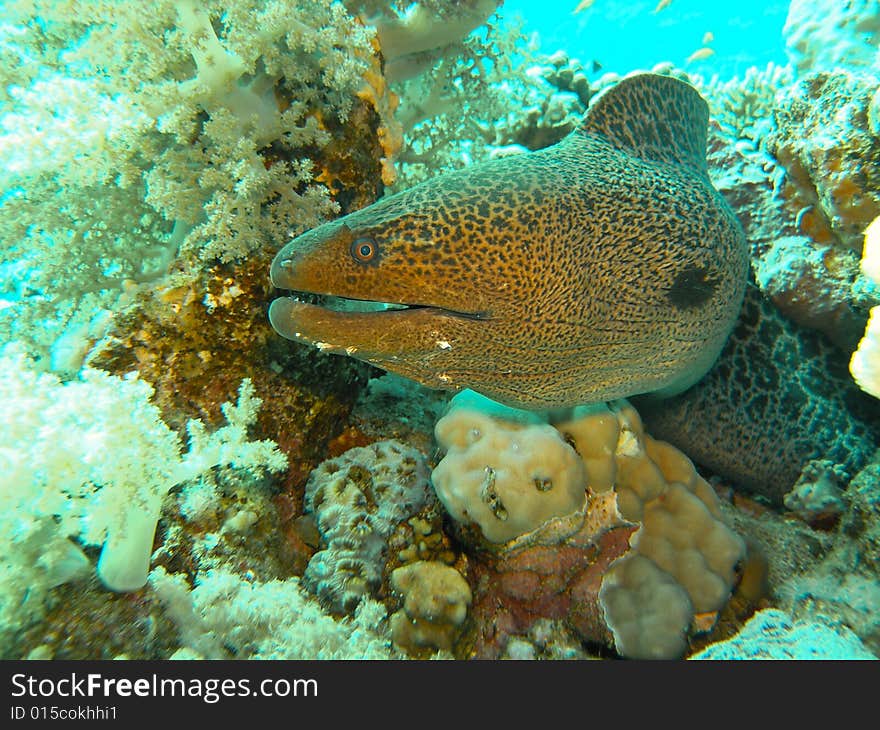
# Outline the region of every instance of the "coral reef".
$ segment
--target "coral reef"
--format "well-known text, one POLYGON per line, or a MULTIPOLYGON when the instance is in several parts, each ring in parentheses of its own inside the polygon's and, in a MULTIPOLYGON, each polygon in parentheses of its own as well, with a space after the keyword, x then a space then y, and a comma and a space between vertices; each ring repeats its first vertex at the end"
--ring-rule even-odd
POLYGON ((490 417, 473 407, 480 400, 466 393, 452 400, 451 412, 436 425, 438 441, 451 447, 432 475, 442 501, 446 502, 441 484, 462 480, 479 484, 484 475, 473 476, 473 465, 455 435, 471 436, 469 446, 498 438, 525 463, 548 452, 545 442, 554 430, 561 459, 544 461, 538 472, 527 471, 511 484, 521 501, 510 500, 508 512, 490 508, 509 494, 499 478, 497 494, 484 488, 461 490, 450 514, 460 523, 461 538, 480 549, 471 564, 476 630, 470 651, 478 656, 500 656, 510 635, 526 633, 537 618, 563 619, 587 641, 600 645, 612 642, 619 652, 630 657, 675 657, 684 654, 689 633, 711 627, 738 579, 734 569, 746 553, 744 542, 724 525, 715 494, 686 457, 672 447, 647 437, 633 408, 626 404, 578 409, 537 438, 521 420, 535 418, 489 403, 490 417), (588 490, 581 481, 579 506, 563 516, 556 510, 544 511, 542 484, 564 485, 570 477, 568 454, 563 445, 582 455, 588 490), (509 520, 519 528, 511 533, 492 529, 509 520), (514 423, 492 424, 490 419, 503 419, 505 412, 514 423))
POLYGON ((212 425, 221 420, 220 404, 231 397, 242 377, 250 379, 264 402, 254 432, 264 437, 272 436, 289 459, 290 469, 284 478, 289 488, 301 488, 313 467, 323 458, 326 444, 341 428, 366 377, 367 368, 300 348, 284 348, 273 336, 265 316, 265 302, 270 293, 265 257, 256 255, 237 266, 215 263, 191 277, 170 277, 155 287, 137 293, 129 309, 117 315, 110 331, 91 348, 89 365, 115 373, 136 372, 156 390, 155 400, 167 423, 180 430, 188 418, 199 418, 212 425))
POLYGON ((820 621, 794 620, 780 609, 766 609, 755 614, 735 637, 712 645, 689 658, 696 660, 742 660, 746 659, 775 660, 851 660, 856 659, 869 660, 878 659, 866 649, 855 635, 844 626, 836 626, 820 621))
POLYGON ((153 542, 162 496, 171 487, 226 463, 291 465, 267 514, 280 516, 285 543, 278 554, 296 566, 311 552, 294 529, 305 479, 348 414, 366 370, 304 351, 278 350, 265 320, 268 260, 290 233, 373 201, 388 178, 400 142, 392 118, 394 101, 385 84, 370 30, 351 18, 340 5, 323 3, 184 3, 107 5, 86 2, 75 19, 53 3, 11 3, 5 20, 23 29, 2 51, 31 59, 27 72, 10 80, 0 150, 10 161, 0 211, 4 261, 29 271, 2 314, 2 333, 42 359, 20 364, 24 371, 49 368, 66 378, 75 378, 87 358, 92 368, 84 383, 58 387, 58 406, 69 409, 69 418, 56 417, 59 442, 89 425, 69 423, 80 414, 76 392, 92 388, 94 437, 121 456, 115 473, 97 473, 97 464, 69 474, 82 484, 58 483, 63 499, 50 489, 40 510, 41 536, 32 564, 45 566, 28 582, 13 570, 10 580, 32 585, 31 602, 10 621, 38 618, 50 587, 75 574, 85 560, 65 535, 80 536, 75 519, 89 526, 82 542, 107 546, 98 566, 105 585, 129 591, 143 584, 151 551, 195 575, 238 532, 247 533, 264 512, 241 509, 228 515, 212 549, 194 533, 215 499, 213 486, 184 489, 185 504, 170 512, 153 542), (181 458, 178 435, 192 418, 218 429, 212 442, 201 425, 191 427, 191 454, 181 458), (243 436, 249 425, 260 438, 275 437, 281 450, 261 455, 243 436), (102 487, 72 510, 73 499, 91 484, 102 487), (226 405, 245 378, 238 410, 226 405), (223 428, 224 409, 240 422, 223 428), (118 377, 135 371, 141 380, 118 377))
POLYGON ((774 128, 765 141, 766 148, 787 171, 786 185, 781 192, 789 208, 797 213, 801 231, 818 244, 829 244, 854 251, 860 250, 863 231, 869 222, 880 213, 880 142, 867 127, 867 109, 880 83, 878 75, 840 71, 814 73, 800 79, 787 90, 785 103, 774 106, 774 128))
POLYGON ((434 391, 393 373, 386 373, 379 377, 371 378, 362 392, 352 411, 350 420, 354 428, 371 441, 392 438, 403 441, 425 453, 431 453, 434 447, 433 431, 435 423, 442 417, 450 396, 442 391, 434 391))
POLYGON ((880 4, 875 0, 853 0, 843 3, 832 0, 791 0, 783 32, 788 57, 800 72, 844 66, 849 67, 880 66, 880 53, 877 48, 880 37, 880 4))
MULTIPOLYGON (((504 657, 514 659, 681 656, 702 648, 693 658, 869 658, 880 653, 880 472, 877 419, 880 273, 869 233, 859 269, 863 230, 880 212, 880 95, 878 2, 791 2, 785 34, 792 66, 749 70, 740 80, 691 79, 711 102, 710 174, 745 226, 755 278, 736 334, 704 384, 674 400, 637 402, 640 414, 623 402, 564 413, 524 415, 459 398, 443 416, 448 397, 360 364, 280 342, 266 323, 269 261, 290 236, 434 174, 485 158, 547 147, 572 131, 596 92, 621 78, 609 73, 592 85, 582 64, 563 51, 539 58, 518 27, 499 23, 498 0, 377 0, 86 2, 11 1, 0 29, 0 151, 5 167, 0 199, 0 339, 21 343, 3 350, 0 367, 0 656, 45 659, 504 657), (668 439, 699 464, 761 495, 756 503, 714 476, 710 487, 681 452, 656 438, 668 439)), ((682 77, 669 63, 653 70, 682 77)))
POLYGON ((521 149, 536 150, 555 144, 577 127, 583 117, 592 94, 592 88, 580 62, 559 51, 526 69, 526 77, 518 89, 520 98, 515 109, 494 122, 481 124, 483 137, 493 148, 493 154, 500 154, 521 149))
POLYGON ((427 468, 421 453, 399 442, 383 441, 366 446, 350 449, 340 456, 324 462, 312 473, 306 486, 305 505, 307 514, 313 514, 322 542, 322 549, 311 558, 304 576, 304 583, 335 612, 351 612, 365 597, 376 594, 382 582, 387 540, 397 525, 420 511, 432 497, 429 489, 427 468))
POLYGON ((859 272, 857 251, 863 230, 874 216, 878 203, 873 163, 880 148, 870 125, 868 109, 880 80, 871 72, 820 72, 793 81, 787 69, 771 67, 760 73, 747 74, 745 79, 704 84, 719 125, 710 136, 709 157, 711 177, 736 211, 746 233, 757 283, 785 316, 803 326, 823 332, 842 349, 851 352, 863 330, 866 310, 873 303, 870 291, 859 272))
MULTIPOLYGON (((793 82, 793 73, 790 67, 771 63, 763 68, 749 67, 743 76, 723 81, 716 77, 704 82, 699 76, 691 79, 709 100, 713 119, 721 128, 715 134, 732 140, 733 144, 745 140, 758 142, 770 128, 776 93, 793 82)), ((719 166, 714 172, 731 174, 732 180, 736 177, 731 169, 719 166)), ((746 153, 750 147, 741 145, 737 151, 746 153)))
POLYGON ((783 497, 783 503, 787 509, 796 514, 802 519, 812 525, 832 525, 839 519, 845 508, 842 487, 846 486, 846 473, 838 466, 827 460, 814 460, 805 464, 797 481, 790 491, 783 497))
POLYGON ((815 623, 817 618, 836 627, 846 627, 855 634, 869 651, 880 657, 880 614, 877 610, 877 576, 880 569, 880 464, 878 454, 851 480, 842 495, 843 511, 834 522, 811 526, 789 514, 779 514, 773 510, 753 504, 735 493, 721 503, 724 513, 738 531, 765 556, 767 563, 766 598, 760 606, 780 608, 794 620, 815 623))

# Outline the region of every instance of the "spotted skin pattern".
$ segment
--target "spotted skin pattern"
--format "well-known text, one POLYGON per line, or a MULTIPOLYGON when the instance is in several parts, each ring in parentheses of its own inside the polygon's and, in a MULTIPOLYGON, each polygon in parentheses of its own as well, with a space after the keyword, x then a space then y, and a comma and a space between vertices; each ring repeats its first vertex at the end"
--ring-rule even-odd
POLYGON ((847 370, 846 357, 819 333, 804 330, 787 320, 760 293, 756 286, 749 286, 738 322, 715 366, 699 384, 677 397, 661 400, 649 398, 635 401, 647 429, 654 437, 670 441, 698 463, 778 505, 794 485, 808 460, 826 459, 843 468, 843 475, 850 478, 870 460, 880 438, 877 401, 857 388, 847 370))
POLYGON ((334 353, 351 355, 438 389, 471 388, 508 405, 531 409, 552 409, 652 392, 668 394, 682 391, 703 376, 716 359, 735 322, 743 296, 748 268, 746 242, 735 216, 707 178, 705 155, 708 114, 705 102, 690 85, 672 78, 645 73, 623 80, 597 98, 578 129, 551 148, 486 162, 434 179, 303 234, 279 251, 271 269, 273 284, 285 290, 410 305, 410 309, 348 313, 283 297, 271 303, 270 320, 278 333, 334 353), (352 255, 354 242, 371 242, 369 261, 352 255))

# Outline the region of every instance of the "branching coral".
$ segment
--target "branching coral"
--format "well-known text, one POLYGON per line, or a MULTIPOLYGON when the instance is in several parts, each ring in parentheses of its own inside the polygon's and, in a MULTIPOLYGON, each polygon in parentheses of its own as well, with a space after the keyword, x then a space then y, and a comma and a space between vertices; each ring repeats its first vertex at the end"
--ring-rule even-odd
POLYGON ((776 95, 782 88, 791 83, 793 76, 791 68, 770 63, 763 69, 749 67, 741 79, 735 78, 722 82, 717 76, 704 83, 696 79, 698 87, 709 100, 713 118, 718 121, 724 131, 735 139, 747 138, 756 141, 765 133, 769 127, 776 95))

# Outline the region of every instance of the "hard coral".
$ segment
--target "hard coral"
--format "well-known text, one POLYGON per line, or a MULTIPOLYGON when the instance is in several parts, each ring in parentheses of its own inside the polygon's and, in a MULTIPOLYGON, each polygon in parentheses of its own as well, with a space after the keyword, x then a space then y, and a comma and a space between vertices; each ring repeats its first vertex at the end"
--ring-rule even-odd
POLYGON ((395 569, 390 576, 392 588, 404 597, 403 608, 391 616, 390 622, 392 637, 395 644, 417 655, 422 650, 451 650, 472 602, 472 592, 467 582, 457 570, 438 561, 418 561, 395 569))
POLYGON ((560 51, 528 68, 521 83, 514 86, 521 97, 516 108, 494 123, 482 123, 481 129, 487 142, 498 150, 523 148, 530 150, 542 149, 559 141, 574 129, 582 119, 592 94, 591 86, 579 61, 560 51))
POLYGON ((350 449, 340 456, 324 462, 313 471, 306 486, 305 504, 307 512, 313 514, 321 537, 321 550, 312 557, 304 576, 304 584, 336 612, 352 612, 364 598, 377 594, 382 583, 384 567, 387 560, 387 541, 398 524, 415 515, 431 500, 427 468, 421 453, 399 442, 390 440, 350 449))
POLYGON ((772 66, 721 85, 716 81, 702 85, 717 123, 711 126, 708 155, 711 178, 735 211, 745 230, 758 285, 787 317, 805 327, 821 331, 842 349, 852 351, 864 326, 867 299, 863 280, 858 275, 858 257, 853 247, 872 207, 877 204, 869 163, 878 149, 865 109, 872 94, 870 73, 811 74, 793 85, 791 69, 772 66))
MULTIPOLYGON (((494 635, 477 630, 472 649, 477 655, 496 656, 510 634, 524 633, 538 617, 564 619, 588 642, 609 643, 609 631, 620 654, 636 657, 676 657, 684 653, 690 631, 704 629, 696 620, 698 615, 716 615, 724 606, 737 579, 735 568, 745 554, 745 543, 724 524, 715 493, 696 472, 691 462, 673 447, 648 437, 635 410, 624 402, 609 408, 603 406, 577 409, 568 420, 555 422, 557 444, 575 449, 585 467, 587 489, 580 485, 579 504, 566 514, 542 512, 539 497, 519 504, 532 518, 502 544, 483 522, 506 522, 496 510, 480 520, 481 511, 498 501, 487 489, 463 492, 451 515, 460 521, 478 520, 481 535, 463 528, 462 536, 478 549, 474 569, 474 615, 477 626, 498 625, 485 612, 497 611, 503 616, 501 632, 494 635)), ((444 443, 444 420, 470 421, 479 436, 512 429, 497 406, 489 417, 464 404, 457 411, 454 398, 452 412, 438 423, 438 438, 444 443)), ((453 448, 435 470, 435 485, 462 479, 469 467, 453 448)), ((518 444, 520 451, 537 456, 546 453, 545 441, 533 438, 518 444)), ((566 462, 547 461, 542 467, 551 473, 549 483, 554 485, 567 468, 566 462)), ((537 480, 528 484, 536 493, 541 491, 537 480)), ((508 413, 507 418, 532 418, 508 413)), ((443 486, 437 488, 443 500, 443 486)))
POLYGON ((582 505, 587 473, 575 450, 563 441, 556 430, 546 424, 506 424, 464 409, 455 409, 437 423, 435 431, 438 443, 447 454, 432 474, 432 481, 439 498, 453 518, 460 523, 476 523, 488 541, 504 542, 537 528, 549 518, 568 514, 582 505))
POLYGON ((778 104, 774 110, 776 128, 766 141, 767 148, 788 172, 788 184, 783 193, 794 212, 811 207, 815 213, 811 228, 804 231, 817 243, 830 243, 854 250, 860 246, 862 230, 880 213, 880 143, 867 127, 867 108, 880 82, 875 74, 840 71, 810 74, 799 81, 787 92, 785 104, 778 104))

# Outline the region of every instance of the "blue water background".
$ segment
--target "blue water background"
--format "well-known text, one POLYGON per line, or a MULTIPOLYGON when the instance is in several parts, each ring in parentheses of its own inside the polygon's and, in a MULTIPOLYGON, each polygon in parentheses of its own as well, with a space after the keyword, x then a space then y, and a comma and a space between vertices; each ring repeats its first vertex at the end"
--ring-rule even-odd
POLYGON ((738 0, 734 2, 718 2, 710 0, 674 0, 660 12, 653 13, 659 0, 595 0, 591 7, 574 15, 579 0, 505 0, 501 9, 503 17, 510 20, 519 14, 525 22, 525 33, 539 33, 541 52, 548 53, 561 49, 582 61, 585 67, 595 61, 602 65, 599 74, 609 71, 624 73, 634 69, 649 69, 659 62, 669 61, 691 73, 698 73, 708 78, 717 73, 722 79, 743 75, 750 66, 764 67, 770 62, 786 64, 782 33, 789 2, 776 0, 738 0), (710 31, 715 37, 709 45, 716 53, 706 60, 686 63, 686 58, 703 46, 702 39, 710 31))

